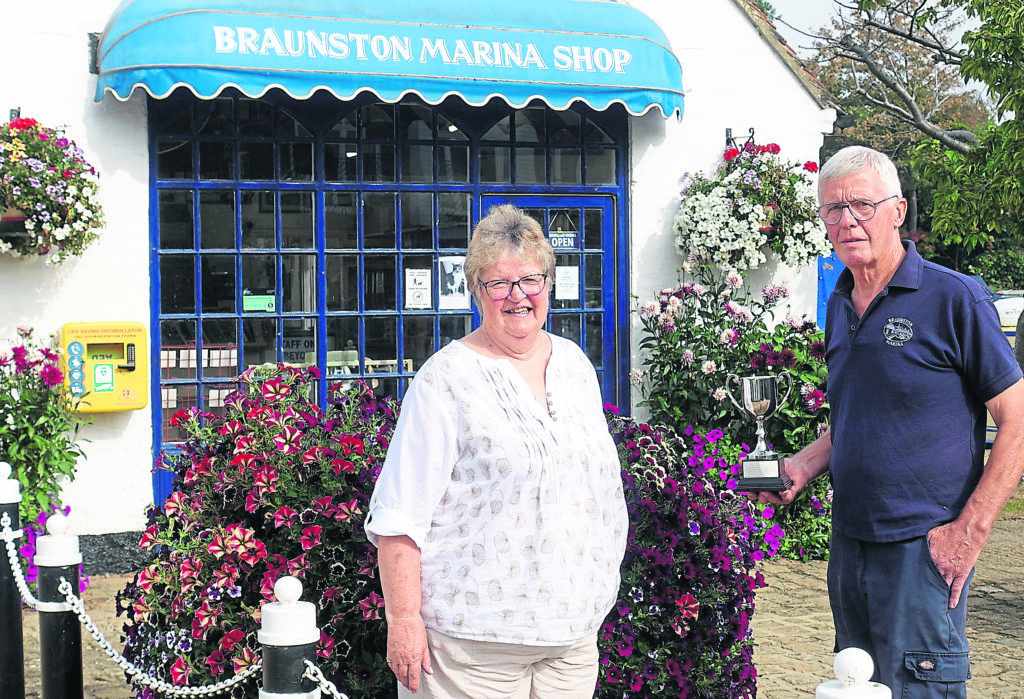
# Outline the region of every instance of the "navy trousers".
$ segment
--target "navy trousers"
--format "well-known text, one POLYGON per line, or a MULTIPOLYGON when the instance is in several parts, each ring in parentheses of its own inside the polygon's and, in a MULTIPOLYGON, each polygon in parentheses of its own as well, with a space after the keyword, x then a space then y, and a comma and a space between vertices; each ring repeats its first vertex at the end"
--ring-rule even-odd
POLYGON ((854 540, 833 529, 827 579, 831 607, 836 629, 836 651, 856 646, 870 653, 876 664, 873 680, 886 685, 893 691, 893 699, 966 699, 966 680, 970 677, 968 647, 965 631, 968 585, 964 587, 958 606, 948 609, 950 590, 930 555, 926 536, 894 543, 876 543, 854 540))

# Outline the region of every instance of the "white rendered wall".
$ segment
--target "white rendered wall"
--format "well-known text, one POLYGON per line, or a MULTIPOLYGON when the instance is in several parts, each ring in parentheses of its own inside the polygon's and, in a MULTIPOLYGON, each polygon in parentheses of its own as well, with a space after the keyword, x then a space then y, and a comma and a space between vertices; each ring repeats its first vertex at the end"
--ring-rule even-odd
MULTIPOLYGON (((43 339, 69 322, 136 321, 150 328, 149 277, 148 175, 145 107, 143 101, 93 103, 95 76, 89 74, 89 33, 102 31, 118 0, 39 0, 29 3, 6 2, 0 15, 0 123, 6 122, 10 108, 21 107, 21 116, 34 118, 48 126, 65 126, 67 135, 85 150, 87 159, 100 171, 100 195, 107 223, 98 240, 84 254, 55 269, 42 262, 0 257, 0 344, 14 339, 18 325, 32 326, 43 339)), ((145 526, 145 509, 152 501, 151 468, 153 460, 150 406, 141 410, 96 415, 82 434, 86 459, 80 461, 75 481, 65 490, 64 501, 71 506, 70 525, 75 535, 134 530, 145 526)))
MULTIPOLYGON (((733 0, 632 0, 631 4, 655 20, 667 34, 674 52, 682 62, 685 108, 682 120, 665 119, 656 111, 632 121, 630 202, 631 290, 643 303, 657 291, 676 284, 683 259, 675 250, 672 221, 676 212, 684 173, 713 170, 725 149, 725 129, 731 127, 734 138, 742 144, 753 126, 757 143, 779 143, 782 157, 799 162, 817 161, 824 133, 831 133, 835 111, 821 108, 733 0)), ((817 302, 817 267, 794 270, 782 266, 748 275, 750 287, 760 289, 769 279, 786 283, 791 292, 789 314, 815 319, 817 302)), ((641 327, 634 314, 631 324, 633 368, 643 365, 638 347, 641 327)), ((642 397, 634 390, 634 407, 642 397)))

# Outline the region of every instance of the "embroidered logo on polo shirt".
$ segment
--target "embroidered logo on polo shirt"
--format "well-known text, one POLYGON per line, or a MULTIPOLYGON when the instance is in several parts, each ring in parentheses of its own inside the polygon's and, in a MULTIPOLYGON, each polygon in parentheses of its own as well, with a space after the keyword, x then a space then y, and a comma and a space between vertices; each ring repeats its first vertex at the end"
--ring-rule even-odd
POLYGON ((887 344, 896 347, 901 347, 913 337, 913 323, 908 319, 901 317, 890 317, 883 328, 883 335, 887 344))

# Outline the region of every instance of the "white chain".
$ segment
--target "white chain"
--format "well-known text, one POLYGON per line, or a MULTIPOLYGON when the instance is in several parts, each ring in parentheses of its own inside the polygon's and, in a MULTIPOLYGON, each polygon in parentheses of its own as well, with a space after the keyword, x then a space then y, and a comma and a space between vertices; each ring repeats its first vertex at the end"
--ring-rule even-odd
POLYGON ((34 609, 38 608, 39 602, 32 594, 25 580, 18 553, 14 541, 22 536, 22 530, 12 531, 11 527, 12 521, 8 513, 4 512, 0 520, 0 525, 2 529, 0 536, 5 542, 6 554, 18 589, 23 599, 27 605, 34 609))
POLYGON ((158 693, 173 696, 184 696, 189 697, 208 696, 224 692, 245 681, 262 668, 262 663, 255 663, 232 678, 214 684, 201 687, 178 687, 145 673, 118 652, 105 638, 86 613, 81 600, 73 594, 71 584, 62 577, 57 589, 64 595, 68 604, 98 644, 121 669, 132 678, 131 682, 141 684, 153 689, 158 693))
POLYGON ((347 695, 340 692, 333 683, 328 680, 323 674, 319 667, 309 660, 305 660, 306 670, 303 675, 303 678, 310 679, 317 683, 319 687, 322 691, 326 692, 336 699, 348 699, 347 695))

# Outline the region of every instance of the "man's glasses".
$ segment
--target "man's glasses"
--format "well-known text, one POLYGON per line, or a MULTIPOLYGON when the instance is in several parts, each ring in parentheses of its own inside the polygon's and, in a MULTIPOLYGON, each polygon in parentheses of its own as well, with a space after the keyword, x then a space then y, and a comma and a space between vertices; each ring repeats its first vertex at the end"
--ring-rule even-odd
POLYGON ((879 204, 899 196, 900 195, 892 195, 881 200, 874 202, 863 200, 855 200, 847 202, 839 202, 823 205, 816 210, 823 223, 831 225, 838 223, 842 219, 843 210, 848 208, 855 219, 860 222, 871 220, 875 215, 879 204))
POLYGON ((542 292, 546 285, 547 274, 541 273, 525 276, 515 281, 499 279, 480 283, 488 297, 495 301, 503 301, 510 296, 514 287, 518 286, 521 292, 527 296, 534 296, 542 292))

